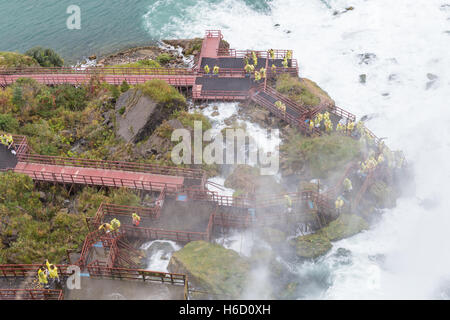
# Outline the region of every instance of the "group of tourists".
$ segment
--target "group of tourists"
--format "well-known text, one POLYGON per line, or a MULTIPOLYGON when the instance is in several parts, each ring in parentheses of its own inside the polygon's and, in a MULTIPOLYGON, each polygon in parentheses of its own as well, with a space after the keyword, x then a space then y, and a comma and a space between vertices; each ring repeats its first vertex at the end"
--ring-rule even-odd
POLYGON ((43 265, 38 270, 38 278, 40 286, 44 288, 45 289, 50 289, 50 288, 54 289, 56 285, 60 285, 60 281, 57 268, 56 265, 52 264, 49 263, 48 258, 43 265))
POLYGON ((282 102, 278 100, 279 101, 277 101, 273 104, 280 110, 284 112, 286 112, 286 105, 282 102))
MULTIPOLYGON (((105 223, 101 224, 99 228, 97 229, 105 231, 107 233, 118 231, 121 225, 120 221, 116 218, 114 218, 109 222, 111 223, 105 223)), ((138 227, 140 223, 141 218, 136 212, 132 213, 132 222, 133 226, 138 227)))
MULTIPOLYGON (((219 66, 215 65, 213 68, 213 73, 214 75, 218 75, 219 74, 219 70, 220 70, 219 66)), ((204 70, 205 74, 209 74, 210 73, 210 69, 209 65, 205 65, 204 68, 204 70)))
MULTIPOLYGON (((327 112, 317 114, 314 119, 309 119, 309 128, 312 132, 315 128, 320 128, 322 125, 322 121, 326 132, 330 133, 334 129, 334 125, 330 119, 330 115, 328 111, 325 111, 327 112)), ((355 127, 355 123, 351 121, 350 121, 345 124, 340 122, 339 122, 336 127, 336 132, 344 133, 347 134, 352 133, 355 127)))

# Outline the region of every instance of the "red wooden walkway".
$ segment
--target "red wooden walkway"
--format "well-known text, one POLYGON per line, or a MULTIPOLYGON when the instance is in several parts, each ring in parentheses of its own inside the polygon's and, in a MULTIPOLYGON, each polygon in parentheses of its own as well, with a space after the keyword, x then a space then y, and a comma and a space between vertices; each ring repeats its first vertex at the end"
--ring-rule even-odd
POLYGON ((172 193, 176 193, 187 186, 202 189, 204 188, 206 181, 206 174, 203 170, 197 169, 190 169, 143 163, 70 158, 29 154, 30 150, 28 146, 26 137, 14 135, 13 138, 18 162, 5 169, 28 175, 35 181, 41 181, 70 184, 95 185, 109 187, 123 187, 142 190, 172 193))
POLYGON ((19 162, 14 169, 14 172, 23 173, 29 175, 33 180, 71 184, 96 185, 112 187, 122 187, 138 189, 150 191, 161 191, 166 188, 169 192, 176 192, 182 188, 184 184, 184 177, 158 175, 146 173, 103 169, 64 166, 19 162))

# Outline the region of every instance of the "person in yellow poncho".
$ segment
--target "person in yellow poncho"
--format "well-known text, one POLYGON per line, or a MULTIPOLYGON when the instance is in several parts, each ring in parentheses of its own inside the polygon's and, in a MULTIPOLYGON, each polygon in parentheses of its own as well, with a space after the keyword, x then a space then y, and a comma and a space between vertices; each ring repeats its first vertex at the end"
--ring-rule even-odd
POLYGON ((111 232, 117 231, 120 228, 121 224, 119 220, 115 218, 110 222, 111 228, 111 232))
POLYGON ((208 65, 205 65, 204 70, 205 73, 208 74, 210 73, 210 69, 208 65))
POLYGON ((137 227, 137 225, 138 227, 141 219, 140 216, 135 213, 133 213, 132 216, 133 225, 137 227))
POLYGON ((46 289, 50 288, 49 287, 48 282, 47 271, 43 266, 39 268, 38 272, 38 276, 39 284, 46 289))
POLYGON ((54 286, 55 284, 59 284, 60 282, 57 268, 54 264, 50 264, 48 260, 48 259, 45 261, 47 268, 50 281, 50 286, 54 286))
POLYGON ((343 206, 344 206, 344 202, 342 198, 342 197, 339 196, 336 200, 335 203, 336 210, 337 214, 340 214, 343 206))

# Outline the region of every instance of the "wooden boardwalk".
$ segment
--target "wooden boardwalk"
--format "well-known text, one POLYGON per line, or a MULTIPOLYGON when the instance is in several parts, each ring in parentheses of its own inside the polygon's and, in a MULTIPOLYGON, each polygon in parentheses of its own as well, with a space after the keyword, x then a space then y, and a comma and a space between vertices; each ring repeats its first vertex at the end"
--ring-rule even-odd
POLYGON ((142 190, 153 191, 160 191, 166 189, 172 192, 176 192, 182 188, 184 184, 184 177, 177 176, 157 175, 148 173, 94 168, 90 168, 63 166, 33 163, 18 162, 14 169, 14 172, 28 174, 34 181, 42 181, 71 184, 94 185, 113 187, 123 187, 142 190))

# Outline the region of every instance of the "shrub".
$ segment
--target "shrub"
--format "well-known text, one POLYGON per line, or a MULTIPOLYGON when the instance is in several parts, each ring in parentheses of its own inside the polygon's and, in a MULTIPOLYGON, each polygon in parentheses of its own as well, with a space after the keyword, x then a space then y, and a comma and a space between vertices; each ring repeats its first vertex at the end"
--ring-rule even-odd
POLYGON ((25 67, 38 66, 38 62, 36 60, 29 56, 13 52, 0 52, 0 68, 20 68, 25 67))
POLYGON ((12 115, 10 114, 0 114, 0 131, 3 131, 13 133, 17 132, 17 131, 19 127, 19 123, 17 119, 12 115))
POLYGON ((25 52, 26 55, 31 57, 35 60, 43 67, 62 67, 64 63, 64 60, 53 50, 49 48, 44 48, 39 46, 37 47, 32 48, 25 52))
POLYGON ((123 93, 129 90, 130 88, 129 84, 124 80, 123 81, 120 87, 120 91, 123 93))
POLYGON ((359 143, 351 137, 338 135, 328 135, 312 138, 308 138, 304 137, 299 134, 289 135, 286 143, 280 146, 280 150, 283 155, 281 159, 281 166, 285 168, 290 168, 297 172, 305 166, 309 169, 313 177, 321 178, 325 178, 333 171, 344 166, 350 161, 357 158, 360 154, 359 143))
POLYGON ((81 111, 86 107, 88 98, 88 94, 87 90, 83 87, 76 87, 66 84, 56 86, 54 92, 55 98, 55 102, 57 106, 61 106, 69 110, 76 111, 81 111))
POLYGON ((174 60, 174 57, 167 53, 161 53, 156 59, 157 62, 162 65, 166 64, 174 60))

